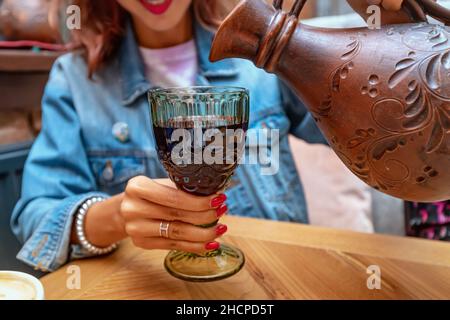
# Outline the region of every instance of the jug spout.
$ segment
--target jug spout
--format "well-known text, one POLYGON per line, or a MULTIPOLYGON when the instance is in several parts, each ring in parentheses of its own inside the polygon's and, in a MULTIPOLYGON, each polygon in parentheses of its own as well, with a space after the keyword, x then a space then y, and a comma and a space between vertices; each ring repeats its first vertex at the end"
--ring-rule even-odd
POLYGON ((210 60, 213 62, 228 58, 242 58, 254 61, 259 51, 261 39, 267 34, 272 18, 277 14, 277 10, 264 1, 245 1, 238 4, 234 10, 222 24, 216 34, 210 53, 210 60))
MULTIPOLYGON (((335 29, 315 28, 299 24, 296 14, 287 13, 263 1, 246 0, 241 2, 220 26, 213 43, 210 57, 212 61, 228 58, 242 58, 250 60, 257 66, 275 74, 289 85, 310 111, 329 144, 344 163, 355 175, 374 188, 393 196, 407 200, 425 202, 446 200, 450 198, 450 27, 425 23, 402 24, 385 26, 378 30, 371 30, 367 28, 335 29)), ((294 11, 305 1, 295 0, 294 11)))

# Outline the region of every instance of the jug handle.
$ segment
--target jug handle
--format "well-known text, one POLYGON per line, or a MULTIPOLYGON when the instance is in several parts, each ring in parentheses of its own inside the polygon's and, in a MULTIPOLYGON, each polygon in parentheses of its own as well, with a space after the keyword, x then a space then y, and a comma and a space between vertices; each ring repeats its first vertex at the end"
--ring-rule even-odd
POLYGON ((283 0, 274 0, 273 3, 274 8, 278 10, 281 10, 283 5, 283 0))
MULTIPOLYGON (((298 18, 305 5, 307 1, 308 0, 295 0, 290 12, 289 15, 294 16, 298 18)), ((274 0, 273 3, 274 8, 278 10, 282 10, 283 2, 285 1, 281 0, 274 0)))

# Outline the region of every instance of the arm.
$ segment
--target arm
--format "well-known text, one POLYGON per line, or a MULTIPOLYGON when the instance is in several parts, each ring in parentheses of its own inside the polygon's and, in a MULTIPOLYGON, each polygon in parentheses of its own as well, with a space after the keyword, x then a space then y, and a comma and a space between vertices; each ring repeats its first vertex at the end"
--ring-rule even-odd
POLYGON ((18 255, 19 259, 30 265, 45 271, 55 270, 70 258, 84 257, 89 255, 77 245, 71 245, 70 238, 71 228, 74 214, 79 206, 87 199, 94 196, 108 197, 108 195, 96 192, 96 182, 90 168, 82 138, 80 123, 72 102, 72 97, 61 64, 57 61, 52 70, 44 95, 42 106, 43 113, 42 118, 43 127, 31 150, 24 169, 21 198, 17 204, 12 215, 12 230, 24 245, 18 255))

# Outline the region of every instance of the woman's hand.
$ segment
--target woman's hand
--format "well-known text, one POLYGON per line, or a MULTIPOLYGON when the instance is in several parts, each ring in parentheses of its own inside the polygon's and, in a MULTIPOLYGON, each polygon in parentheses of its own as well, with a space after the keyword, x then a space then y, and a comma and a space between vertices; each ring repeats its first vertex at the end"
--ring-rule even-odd
MULTIPOLYGON (((196 226, 213 224, 227 212, 227 207, 224 203, 226 199, 224 194, 205 197, 200 197, 188 194, 175 188, 170 180, 166 179, 153 180, 143 176, 131 178, 126 187, 125 192, 93 206, 88 211, 85 222, 85 231, 88 241, 99 247, 106 247, 129 236, 137 247, 148 249, 173 249, 201 254, 218 248, 220 244, 214 241, 227 231, 227 226, 220 224, 207 228, 203 228, 196 226), (169 222, 168 237, 160 236, 160 223, 169 222)), ((72 235, 72 242, 77 243, 76 236, 72 235)))
POLYGON ((367 4, 370 5, 379 5, 381 4, 384 9, 391 11, 396 11, 400 10, 404 0, 366 0, 367 4))
POLYGON ((215 195, 208 197, 200 197, 188 194, 173 187, 169 180, 153 180, 142 176, 131 179, 128 183, 120 207, 120 214, 123 219, 125 232, 132 240, 136 246, 146 249, 173 249, 201 254, 218 248, 219 244, 213 240, 227 232, 227 226, 220 224, 207 228, 201 228, 196 225, 207 225, 215 223, 228 209, 224 203, 226 199, 225 195, 215 195), (169 222, 168 236, 160 237, 160 222, 169 222))
POLYGON ((365 12, 366 11, 368 6, 373 5, 378 5, 382 7, 384 9, 390 11, 396 11, 400 10, 404 1, 405 0, 347 0, 350 5, 355 8, 357 8, 357 12, 360 14, 365 12))
POLYGON ((411 18, 408 15, 405 11, 401 10, 404 0, 347 0, 351 7, 361 16, 365 19, 367 19, 369 15, 367 12, 367 8, 371 5, 377 5, 381 6, 381 24, 402 23, 412 22, 411 18))

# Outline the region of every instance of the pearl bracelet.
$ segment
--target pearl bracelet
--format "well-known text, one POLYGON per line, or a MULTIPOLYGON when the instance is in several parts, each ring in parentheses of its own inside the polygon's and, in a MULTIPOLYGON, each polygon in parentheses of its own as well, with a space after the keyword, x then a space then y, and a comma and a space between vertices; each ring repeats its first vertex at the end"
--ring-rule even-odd
POLYGON ((100 248, 93 245, 87 240, 84 229, 84 223, 86 215, 89 209, 95 204, 104 201, 105 199, 101 197, 93 197, 84 202, 79 208, 75 218, 76 228, 76 234, 81 246, 89 252, 96 255, 103 255, 111 252, 117 248, 118 244, 116 243, 109 246, 105 248, 100 248))

